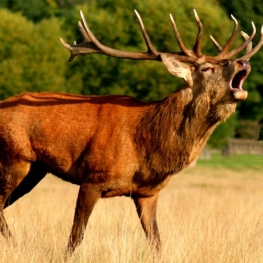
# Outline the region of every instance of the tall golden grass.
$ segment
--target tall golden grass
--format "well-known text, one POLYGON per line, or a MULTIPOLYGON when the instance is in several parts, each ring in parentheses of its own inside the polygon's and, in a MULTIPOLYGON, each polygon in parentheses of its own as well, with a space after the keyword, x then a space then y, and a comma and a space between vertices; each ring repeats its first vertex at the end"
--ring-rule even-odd
MULTIPOLYGON (((158 207, 158 221, 163 247, 162 259, 157 262, 226 263, 258 263, 263 262, 263 177, 262 172, 253 170, 233 171, 226 169, 213 169, 196 167, 187 170, 173 177, 169 185, 161 192, 158 207)), ((0 236, 0 263, 51 262, 63 262, 63 257, 73 218, 75 202, 77 197, 78 187, 62 181, 49 174, 33 191, 5 210, 5 215, 12 232, 16 240, 16 245, 7 244, 4 239, 0 236)), ((145 237, 138 220, 134 205, 130 199, 125 197, 118 197, 99 201, 90 217, 83 242, 76 250, 70 262, 115 263, 135 263, 139 262, 148 263, 156 262, 149 251, 145 237)))

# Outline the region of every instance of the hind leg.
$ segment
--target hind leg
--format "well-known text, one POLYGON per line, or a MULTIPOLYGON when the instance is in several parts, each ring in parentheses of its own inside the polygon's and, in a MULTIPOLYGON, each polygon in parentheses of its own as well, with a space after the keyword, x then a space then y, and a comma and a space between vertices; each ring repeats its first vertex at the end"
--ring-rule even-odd
POLYGON ((21 160, 17 160, 10 163, 7 166, 0 162, 0 231, 3 236, 7 239, 11 237, 11 233, 9 229, 3 214, 3 211, 6 201, 8 197, 11 193, 19 184, 29 172, 31 163, 21 160))
POLYGON ((8 207, 16 201, 21 197, 29 192, 44 178, 47 173, 47 172, 44 166, 40 164, 36 163, 32 163, 31 166, 30 170, 28 174, 21 182, 12 192, 9 196, 5 203, 4 208, 8 207))

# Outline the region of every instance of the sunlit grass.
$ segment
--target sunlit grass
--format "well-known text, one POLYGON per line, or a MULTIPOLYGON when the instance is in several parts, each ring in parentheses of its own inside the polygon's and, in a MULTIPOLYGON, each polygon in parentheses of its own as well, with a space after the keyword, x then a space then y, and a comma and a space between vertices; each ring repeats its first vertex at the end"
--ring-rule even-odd
MULTIPOLYGON (((243 167, 235 168, 235 164, 220 165, 219 155, 213 165, 202 161, 195 167, 187 170, 173 177, 170 183, 161 193, 158 205, 158 218, 159 228, 163 245, 163 258, 158 262, 182 262, 245 263, 263 262, 263 176, 260 168, 247 167, 244 162, 249 163, 248 157, 237 156, 235 160, 242 160, 243 167)), ((5 242, 3 238, 0 238, 0 261, 5 263, 14 262, 63 262, 63 256, 72 223, 78 187, 64 182, 49 175, 29 194, 20 200, 5 211, 5 215, 17 243, 15 247, 5 242)), ((132 201, 125 197, 118 197, 99 201, 91 215, 83 242, 76 250, 70 262, 83 262, 135 263, 139 262, 152 263, 153 259, 149 250, 132 201)))

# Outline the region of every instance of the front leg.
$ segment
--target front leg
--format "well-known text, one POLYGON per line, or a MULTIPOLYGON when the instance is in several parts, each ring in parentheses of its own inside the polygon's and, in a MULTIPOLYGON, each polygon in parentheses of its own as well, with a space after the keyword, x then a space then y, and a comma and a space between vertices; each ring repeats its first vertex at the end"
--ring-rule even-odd
POLYGON ((161 249, 161 244, 156 217, 156 213, 158 194, 156 194, 156 195, 148 197, 133 197, 134 202, 136 206, 137 212, 148 241, 155 254, 156 255, 160 255, 161 249))
POLYGON ((65 261, 66 261, 70 258, 76 247, 80 244, 83 239, 84 233, 88 220, 89 217, 96 203, 101 196, 101 192, 97 189, 96 185, 88 184, 86 184, 86 183, 81 185, 79 190, 76 207, 75 211, 74 220, 71 232, 68 243, 67 249, 65 255, 65 261))

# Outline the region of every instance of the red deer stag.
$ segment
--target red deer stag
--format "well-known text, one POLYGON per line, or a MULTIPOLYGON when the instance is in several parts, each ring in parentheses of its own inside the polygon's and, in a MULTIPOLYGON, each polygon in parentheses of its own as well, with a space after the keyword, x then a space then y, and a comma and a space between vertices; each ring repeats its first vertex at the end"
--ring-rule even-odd
POLYGON ((195 11, 199 32, 193 50, 186 49, 171 15, 170 17, 175 36, 182 51, 178 53, 158 52, 154 48, 138 13, 136 13, 148 50, 147 52, 129 52, 116 50, 105 46, 98 41, 90 30, 82 14, 82 23, 78 23, 85 42, 79 44, 69 45, 62 40, 63 45, 71 51, 70 61, 78 54, 97 53, 124 59, 162 61, 170 73, 186 80, 186 85, 165 99, 152 102, 143 102, 128 96, 83 96, 52 93, 26 93, 12 97, 0 103, 0 230, 4 237, 10 238, 11 234, 3 214, 3 210, 29 191, 49 172, 69 182, 80 185, 73 224, 66 252, 66 258, 70 257, 76 247, 82 240, 89 217, 98 199, 117 196, 127 196, 133 199, 143 228, 154 251, 159 251, 161 244, 156 219, 156 210, 159 191, 167 184, 171 176, 185 168, 196 158, 205 145, 209 137, 219 123, 225 120, 234 112, 238 101, 246 99, 248 93, 241 88, 251 69, 248 59, 259 50, 263 42, 263 30, 258 44, 252 49, 251 41, 255 34, 254 24, 251 36, 244 35, 245 40, 242 45, 229 52, 230 47, 237 33, 238 24, 233 16, 234 30, 226 45, 222 47, 213 39, 220 53, 214 57, 202 55, 201 48, 203 29, 202 24, 195 11), (238 59, 229 59, 245 48, 247 52, 238 59))

